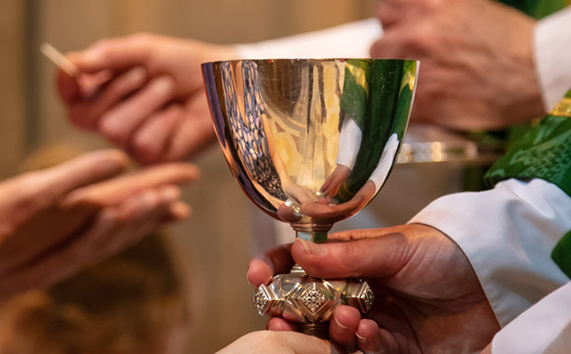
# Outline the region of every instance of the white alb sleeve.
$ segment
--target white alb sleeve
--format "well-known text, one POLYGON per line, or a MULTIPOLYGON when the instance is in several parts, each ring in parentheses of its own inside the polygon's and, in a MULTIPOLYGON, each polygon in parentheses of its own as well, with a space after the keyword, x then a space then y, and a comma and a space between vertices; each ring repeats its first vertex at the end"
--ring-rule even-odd
POLYGON ((375 187, 375 194, 379 192, 380 189, 384 184, 393 165, 400 145, 398 135, 395 133, 393 133, 387 142, 383 149, 383 151, 378 164, 374 171, 369 179, 374 183, 375 187))
POLYGON ((240 44, 235 46, 240 58, 254 59, 308 57, 319 58, 366 58, 370 57, 369 51, 371 46, 382 34, 380 22, 376 18, 371 18, 346 24, 323 30, 272 40, 249 44, 240 44))
POLYGON ((409 223, 420 223, 432 226, 452 238, 464 252, 474 269, 500 325, 505 326, 520 314, 545 296, 569 281, 566 276, 551 259, 551 252, 561 237, 571 229, 571 198, 555 185, 540 179, 534 179, 528 182, 512 179, 498 183, 493 190, 481 192, 467 192, 449 195, 435 200, 412 219, 409 223))
POLYGON ((492 342, 492 354, 508 353, 527 354, 568 354, 571 350, 571 282, 567 284, 550 294, 525 312, 496 334, 492 342))
POLYGON ((362 140, 362 131, 352 118, 345 116, 340 133, 339 138, 338 150, 336 160, 335 159, 336 164, 345 166, 351 170, 353 170, 362 140))
POLYGON ((536 25, 534 33, 534 48, 535 64, 538 81, 542 93, 545 111, 548 112, 563 98, 565 94, 571 87, 571 6, 539 21, 536 25))

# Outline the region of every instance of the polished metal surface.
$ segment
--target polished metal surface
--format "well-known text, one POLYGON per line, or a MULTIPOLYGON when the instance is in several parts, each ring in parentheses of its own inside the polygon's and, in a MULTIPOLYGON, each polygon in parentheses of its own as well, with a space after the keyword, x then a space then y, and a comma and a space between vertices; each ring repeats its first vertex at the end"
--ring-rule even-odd
POLYGON ((358 309, 363 313, 369 312, 374 300, 373 291, 367 283, 356 279, 333 279, 325 280, 308 276, 302 268, 296 265, 289 274, 276 275, 270 284, 260 286, 253 295, 253 302, 260 315, 277 316, 282 317, 293 323, 297 323, 299 327, 304 333, 311 334, 321 337, 327 337, 328 327, 323 328, 330 320, 336 307, 341 304, 347 304, 358 309))
POLYGON ((372 199, 383 185, 396 158, 407 124, 414 92, 418 63, 410 60, 336 59, 281 59, 277 60, 243 60, 203 63, 203 72, 216 131, 224 154, 234 176, 247 195, 269 215, 301 225, 328 225, 354 215, 372 199))
POLYGON ((502 141, 496 139, 494 140, 487 135, 481 136, 470 136, 475 134, 462 133, 448 130, 444 128, 428 124, 415 124, 408 127, 406 136, 399 152, 396 163, 399 164, 416 164, 439 163, 464 167, 488 165, 492 164, 504 154, 505 150, 505 146, 502 141))
MULTIPOLYGON (((352 216, 368 204, 384 184, 396 160, 409 118, 417 76, 418 62, 410 60, 356 59, 273 59, 267 60, 240 60, 205 63, 202 67, 208 98, 217 136, 231 171, 245 193, 266 213, 278 219, 290 222, 298 237, 315 242, 324 242, 333 223, 352 216)), ((279 316, 303 324, 308 333, 323 335, 323 324, 330 320, 334 309, 340 303, 352 305, 365 313, 371 306, 374 296, 367 284, 357 280, 323 280, 310 277, 300 268, 294 268, 290 274, 277 275, 269 286, 261 286, 254 296, 254 302, 259 312, 279 316)))

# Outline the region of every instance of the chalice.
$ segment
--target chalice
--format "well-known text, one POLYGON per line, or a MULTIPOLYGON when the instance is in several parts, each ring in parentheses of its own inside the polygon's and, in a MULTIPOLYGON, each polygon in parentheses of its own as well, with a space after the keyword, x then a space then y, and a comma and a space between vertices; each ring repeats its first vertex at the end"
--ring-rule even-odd
MULTIPOLYGON (((354 215, 369 203, 384 184, 395 162, 408 122, 415 90, 418 62, 413 60, 385 59, 268 59, 264 60, 235 60, 204 63, 202 67, 206 90, 217 137, 230 169, 241 188, 254 203, 270 216, 290 223, 297 237, 312 242, 327 242, 327 234, 334 223, 354 215)), ((368 284, 358 279, 319 279, 307 274, 298 264, 289 273, 275 276, 270 284, 260 286, 252 297, 259 314, 282 317, 297 324, 301 332, 325 338, 334 309, 340 304, 352 305, 365 314, 371 307, 375 297, 368 284)))

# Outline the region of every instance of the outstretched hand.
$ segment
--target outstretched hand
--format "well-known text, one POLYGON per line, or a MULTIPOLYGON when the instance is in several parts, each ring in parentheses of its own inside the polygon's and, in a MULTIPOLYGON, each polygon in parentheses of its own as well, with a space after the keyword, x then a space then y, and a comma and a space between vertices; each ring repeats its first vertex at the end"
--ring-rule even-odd
POLYGON ((116 178, 126 167, 127 160, 125 155, 118 151, 102 151, 85 155, 53 168, 21 175, 0 183, 0 301, 18 292, 33 288, 46 287, 75 273, 83 267, 130 245, 151 232, 163 223, 180 219, 189 215, 190 208, 180 200, 179 185, 198 179, 198 168, 188 164, 174 163, 148 169, 116 178))
POLYGON ((466 130, 484 129, 491 130, 504 129, 516 123, 526 122, 545 113, 534 66, 533 43, 534 19, 514 9, 495 1, 481 0, 380 0, 377 13, 383 26, 384 34, 371 48, 371 57, 376 58, 409 58, 421 61, 413 110, 411 114, 412 121, 426 121, 455 129, 466 130))
MULTIPOLYGON (((358 348, 366 353, 466 353, 483 349, 499 329, 499 325, 471 265, 459 247, 450 239, 439 231, 428 226, 414 224, 383 229, 349 231, 330 235, 328 244, 316 244, 298 239, 293 245, 283 246, 268 252, 251 261, 248 272, 249 282, 255 286, 268 283, 274 274, 287 272, 295 260, 309 275, 324 278, 340 278, 353 277, 362 278, 370 284, 376 296, 376 300, 366 319, 361 319, 358 310, 347 306, 339 306, 330 325, 330 338, 349 350, 358 348)), ((268 323, 268 328, 274 330, 294 330, 296 326, 280 318, 271 318, 268 323)))
POLYGON ((204 89, 200 64, 208 61, 235 58, 232 47, 209 45, 201 42, 144 34, 103 40, 83 51, 67 54, 68 58, 78 67, 81 73, 79 77, 73 78, 61 70, 58 75, 58 83, 60 94, 68 108, 69 119, 78 126, 95 131, 127 152, 142 164, 148 164, 167 161, 178 161, 190 158, 207 146, 215 139, 204 89))

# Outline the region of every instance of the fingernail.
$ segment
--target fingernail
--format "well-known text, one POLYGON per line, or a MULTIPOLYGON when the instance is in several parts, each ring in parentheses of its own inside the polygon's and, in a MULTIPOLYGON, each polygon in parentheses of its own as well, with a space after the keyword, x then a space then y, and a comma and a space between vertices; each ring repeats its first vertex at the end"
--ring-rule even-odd
POLYGON ((180 190, 177 186, 168 185, 162 187, 161 192, 162 202, 169 202, 177 200, 180 196, 180 190))
POLYGON ((156 93, 165 95, 170 94, 174 86, 174 82, 170 77, 166 76, 161 76, 163 77, 157 78, 153 84, 153 89, 156 93))
POLYGON ((130 71, 128 75, 128 79, 131 83, 136 84, 143 81, 144 80, 146 76, 146 72, 144 68, 142 67, 136 67, 130 71))
POLYGON ((171 215, 176 219, 174 220, 180 220, 185 219, 191 215, 192 213, 192 208, 188 205, 183 202, 174 202, 176 203, 170 206, 170 211, 171 215))
POLYGON ((335 323, 342 329, 348 329, 348 326, 346 326, 340 323, 340 322, 337 318, 336 316, 333 316, 335 323))
POLYGON ((319 245, 309 241, 299 238, 298 239, 299 241, 303 247, 306 253, 306 254, 315 256, 324 255, 325 253, 324 249, 319 245))
POLYGON ((364 337, 360 335, 356 332, 355 333, 355 334, 358 339, 361 343, 367 343, 367 339, 364 337))
POLYGON ((115 159, 110 159, 102 162, 99 166, 99 167, 104 173, 109 174, 113 174, 118 173, 122 171, 124 167, 124 163, 115 159))
POLYGON ((100 50, 95 49, 91 49, 84 53, 84 54, 81 59, 85 62, 93 63, 98 61, 99 59, 100 61, 101 55, 100 50))

